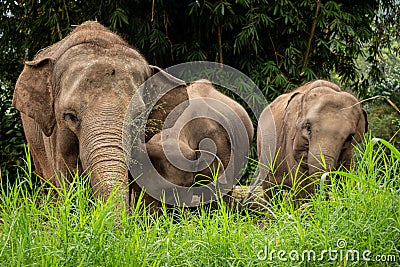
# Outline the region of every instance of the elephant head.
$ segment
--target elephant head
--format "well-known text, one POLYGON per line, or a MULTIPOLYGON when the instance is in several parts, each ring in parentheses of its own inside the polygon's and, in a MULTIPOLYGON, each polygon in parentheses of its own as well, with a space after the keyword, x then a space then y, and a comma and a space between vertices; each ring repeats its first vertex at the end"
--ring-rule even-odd
MULTIPOLYGON (((275 122, 276 134, 276 169, 274 175, 269 174, 269 179, 263 184, 265 189, 269 187, 269 183, 280 183, 284 178, 284 184, 292 187, 296 169, 302 175, 300 187, 305 189, 298 193, 300 198, 314 191, 313 175, 321 171, 335 169, 342 165, 349 169, 353 156, 353 145, 363 140, 363 136, 367 128, 367 114, 352 94, 343 91, 336 85, 330 82, 322 80, 317 80, 304 85, 290 93, 282 95, 272 102, 268 108, 275 122)), ((267 145, 259 141, 259 157, 265 159, 267 145)), ((271 131, 264 126, 261 119, 258 136, 262 136, 263 131, 271 131)))
MULTIPOLYGON (((27 62, 16 84, 13 101, 13 105, 21 112, 25 134, 33 155, 36 171, 59 187, 64 178, 68 178, 70 172, 87 170, 91 172, 90 182, 96 195, 104 199, 108 198, 113 190, 119 190, 128 206, 129 201, 128 176, 128 169, 125 162, 122 144, 122 133, 124 118, 128 106, 138 87, 151 75, 151 70, 145 59, 135 50, 129 47, 125 41, 96 22, 86 22, 75 29, 69 36, 38 54, 33 61, 27 62)), ((175 80, 171 80, 177 86, 181 85, 175 80)))

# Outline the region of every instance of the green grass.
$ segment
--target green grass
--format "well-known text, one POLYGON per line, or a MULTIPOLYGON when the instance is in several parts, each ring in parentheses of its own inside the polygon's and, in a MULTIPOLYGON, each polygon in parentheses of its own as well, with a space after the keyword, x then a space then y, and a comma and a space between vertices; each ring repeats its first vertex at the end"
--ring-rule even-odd
POLYGON ((309 202, 298 208, 289 201, 275 201, 269 205, 269 212, 260 213, 231 211, 222 203, 214 210, 204 208, 193 211, 173 210, 162 216, 148 215, 138 205, 129 217, 124 210, 117 210, 115 201, 111 200, 105 204, 93 200, 87 177, 76 177, 71 185, 60 191, 56 202, 50 189, 45 191, 32 185, 30 161, 24 169, 17 185, 4 187, 0 195, 0 266, 372 266, 400 266, 400 154, 398 150, 383 140, 369 140, 357 154, 354 172, 337 171, 330 173, 331 185, 323 187, 309 202), (374 261, 380 256, 386 258, 386 262, 374 261), (326 200, 326 192, 331 192, 331 200, 326 200))

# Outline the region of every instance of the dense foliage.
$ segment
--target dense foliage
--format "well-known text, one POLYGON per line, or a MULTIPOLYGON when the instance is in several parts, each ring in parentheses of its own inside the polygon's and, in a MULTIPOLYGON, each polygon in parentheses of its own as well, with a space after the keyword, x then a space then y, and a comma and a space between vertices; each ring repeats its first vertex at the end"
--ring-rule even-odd
MULTIPOLYGON (((399 11, 396 1, 359 1, 351 3, 347 1, 313 1, 303 0, 281 1, 250 1, 246 0, 228 1, 189 1, 185 3, 181 1, 141 1, 137 3, 130 1, 44 1, 30 0, 19 3, 9 0, 0 3, 2 9, 1 26, 1 54, 2 58, 1 71, 5 70, 11 80, 15 79, 23 59, 31 59, 37 51, 61 39, 70 32, 73 27, 89 19, 95 19, 120 34, 130 43, 139 49, 151 63, 165 67, 181 62, 197 60, 219 61, 238 68, 251 76, 265 92, 280 92, 309 79, 317 77, 329 77, 333 71, 339 74, 342 81, 355 86, 365 83, 368 77, 365 73, 358 73, 356 59, 368 50, 367 62, 378 64, 381 48, 390 45, 390 40, 385 33, 391 30, 390 25, 396 25, 399 11)), ((373 76, 377 75, 377 65, 370 69, 373 76)))
POLYGON ((379 67, 384 75, 381 81, 372 85, 368 88, 367 97, 374 99, 365 103, 369 117, 370 130, 373 135, 383 138, 392 142, 396 147, 400 147, 400 114, 399 110, 400 104, 400 59, 391 53, 386 51, 383 59, 380 63, 379 67), (381 96, 378 99, 377 96, 381 96))
MULTIPOLYGON (((225 0, 211 1, 198 0, 182 1, 178 0, 168 1, 161 0, 135 1, 120 0, 116 1, 102 0, 89 1, 77 0, 73 1, 57 0, 27 0, 23 1, 3 0, 0 4, 0 69, 2 125, 0 129, 2 133, 8 133, 15 137, 20 136, 19 122, 14 110, 9 108, 13 85, 22 69, 24 60, 30 60, 40 50, 63 38, 77 25, 86 20, 96 20, 119 34, 144 54, 150 64, 167 67, 177 63, 196 60, 204 60, 222 62, 242 71, 255 81, 269 100, 274 99, 277 95, 313 78, 329 78, 334 74, 344 86, 363 96, 367 93, 368 83, 374 83, 381 75, 379 64, 382 49, 388 47, 399 34, 396 28, 399 24, 399 6, 397 0, 324 1, 294 0, 257 1, 243 0, 229 1, 225 0), (367 72, 358 68, 357 59, 362 56, 370 67, 367 72)), ((14 154, 4 148, 11 143, 1 143, 2 163, 7 165, 15 161, 14 154)))
POLYGON ((1 177, 15 176, 16 166, 21 164, 23 153, 24 140, 21 123, 19 116, 16 111, 10 108, 11 104, 12 95, 13 89, 12 91, 13 86, 9 83, 4 83, 0 82, 0 100, 1 98, 0 111, 1 116, 0 119, 0 147, 1 159, 0 163, 1 171, 1 177))

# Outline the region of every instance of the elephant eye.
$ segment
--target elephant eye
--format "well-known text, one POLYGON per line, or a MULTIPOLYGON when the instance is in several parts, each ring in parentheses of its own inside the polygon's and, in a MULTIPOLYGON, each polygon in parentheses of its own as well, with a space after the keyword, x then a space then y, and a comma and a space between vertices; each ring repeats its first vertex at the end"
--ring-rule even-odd
POLYGON ((79 121, 76 115, 72 113, 68 112, 69 113, 64 113, 63 115, 63 119, 67 121, 70 121, 76 124, 80 123, 79 122, 79 121))
POLYGON ((304 128, 307 132, 310 136, 312 132, 312 128, 310 123, 308 121, 304 126, 304 128))

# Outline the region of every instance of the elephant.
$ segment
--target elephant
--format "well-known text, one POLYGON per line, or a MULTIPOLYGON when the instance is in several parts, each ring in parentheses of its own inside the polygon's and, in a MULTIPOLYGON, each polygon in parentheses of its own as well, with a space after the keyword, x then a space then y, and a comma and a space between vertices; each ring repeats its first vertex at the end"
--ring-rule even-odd
MULTIPOLYGON (((32 61, 26 62, 23 70, 16 83, 12 105, 20 111, 25 134, 35 166, 36 173, 59 188, 72 178, 72 174, 90 173, 90 183, 96 197, 107 200, 114 189, 129 209, 131 193, 130 182, 122 145, 122 131, 125 113, 129 103, 140 85, 151 75, 152 69, 142 55, 136 50, 132 48, 121 38, 97 22, 89 21, 76 27, 67 37, 38 53, 32 61)), ((176 88, 170 91, 160 103, 164 104, 164 113, 158 112, 149 116, 163 121, 174 106, 188 99, 185 82, 165 74, 158 85, 176 88)), ((148 138, 155 134, 151 133, 148 138)))
MULTIPOLYGON (((220 176, 222 171, 231 182, 233 177, 237 176, 247 155, 240 153, 239 144, 249 147, 253 139, 254 131, 253 124, 247 112, 239 103, 218 91, 210 81, 203 79, 191 83, 187 88, 189 99, 189 105, 171 128, 165 129, 153 136, 146 144, 146 150, 154 167, 162 177, 174 184, 187 187, 195 186, 210 182, 216 175, 215 171, 220 163, 220 176), (202 155, 202 151, 212 151, 213 147, 202 147, 201 143, 206 139, 211 139, 215 145, 215 154, 207 153, 202 155), (174 165, 172 161, 181 163, 188 159, 188 165, 181 167, 174 165), (202 167, 188 166, 197 160, 202 167), (202 164, 201 157, 208 163, 202 164), (226 168, 231 163, 233 168, 226 168), (230 107, 225 110, 222 106, 230 107), (232 157, 234 153, 236 157, 232 157)), ((160 202, 155 201, 155 206, 160 206, 160 202)), ((232 189, 233 185, 229 184, 227 189, 232 189)))
POLYGON ((316 80, 305 84, 289 93, 284 94, 275 99, 268 107, 264 109, 260 117, 257 130, 257 149, 260 165, 258 177, 258 181, 262 181, 262 187, 264 191, 264 195, 267 200, 273 197, 272 187, 277 184, 290 188, 296 187, 294 198, 300 201, 307 199, 316 190, 316 182, 321 171, 337 169, 341 165, 349 169, 353 159, 353 145, 362 141, 368 126, 367 113, 361 106, 356 97, 349 93, 341 90, 340 86, 325 80, 316 80))

